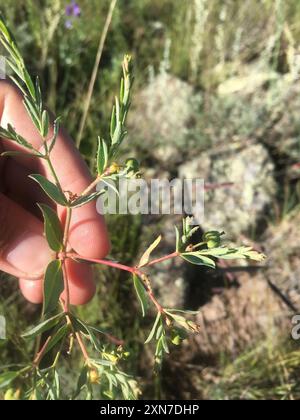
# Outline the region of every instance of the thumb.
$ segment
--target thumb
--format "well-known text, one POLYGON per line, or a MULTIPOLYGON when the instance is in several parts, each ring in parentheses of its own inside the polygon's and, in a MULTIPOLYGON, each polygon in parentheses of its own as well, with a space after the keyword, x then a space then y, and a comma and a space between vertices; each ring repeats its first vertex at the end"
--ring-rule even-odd
POLYGON ((51 252, 43 235, 43 224, 36 218, 16 203, 11 200, 4 195, 0 193, 0 270, 17 277, 28 279, 40 279, 43 275, 46 267, 51 257, 51 252))

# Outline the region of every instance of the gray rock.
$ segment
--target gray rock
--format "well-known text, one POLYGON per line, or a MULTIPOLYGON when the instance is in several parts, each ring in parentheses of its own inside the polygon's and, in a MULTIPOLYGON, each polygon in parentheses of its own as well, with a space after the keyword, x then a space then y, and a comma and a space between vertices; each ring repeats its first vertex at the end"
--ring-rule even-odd
POLYGON ((238 149, 235 148, 229 149, 225 152, 218 153, 202 154, 191 161, 179 167, 179 176, 182 178, 200 178, 204 179, 206 183, 218 184, 223 183, 233 183, 234 185, 218 188, 214 190, 206 192, 205 199, 205 217, 202 225, 205 230, 215 229, 220 230, 224 230, 229 236, 234 238, 241 233, 246 232, 255 225, 258 219, 263 216, 265 210, 271 203, 274 197, 276 191, 276 187, 274 179, 274 168, 272 163, 265 148, 259 144, 243 145, 238 149))
POLYGON ((132 142, 143 148, 160 162, 170 165, 182 161, 182 149, 187 147, 190 131, 196 121, 199 100, 199 96, 195 96, 193 89, 190 85, 171 75, 163 71, 159 76, 154 77, 146 87, 135 95, 132 112, 129 116, 128 127, 132 137, 132 142))
POLYGON ((209 303, 201 307, 197 320, 201 328, 200 332, 194 339, 198 347, 198 351, 202 354, 210 354, 214 355, 227 353, 233 355, 238 354, 246 348, 257 344, 258 340, 262 340, 268 337, 275 342, 279 335, 279 331, 290 326, 290 315, 280 299, 272 291, 265 280, 259 276, 250 277, 246 273, 239 277, 240 283, 240 288, 231 288, 223 291, 222 295, 215 295, 209 303))
POLYGON ((268 258, 267 261, 268 266, 264 273, 264 277, 276 288, 281 295, 285 297, 292 307, 298 312, 300 311, 300 241, 299 234, 300 214, 299 211, 286 216, 279 225, 270 226, 266 232, 264 245, 266 254, 268 258))

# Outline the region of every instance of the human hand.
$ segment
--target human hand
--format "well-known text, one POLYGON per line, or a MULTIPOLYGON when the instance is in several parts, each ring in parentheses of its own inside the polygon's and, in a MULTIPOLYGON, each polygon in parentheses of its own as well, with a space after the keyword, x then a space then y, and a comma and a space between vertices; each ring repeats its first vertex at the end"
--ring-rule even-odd
MULTIPOLYGON (((20 289, 27 300, 33 303, 41 303, 43 299, 43 275, 52 255, 43 233, 43 224, 41 215, 36 203, 46 203, 51 205, 46 197, 34 181, 28 178, 30 174, 39 173, 52 180, 43 160, 20 156, 12 158, 0 158, 0 270, 19 278, 20 289)), ((69 241, 70 247, 83 257, 94 258, 102 258, 108 254, 110 245, 104 219, 97 213, 95 203, 91 203, 73 211, 70 230, 69 241)), ((91 183, 91 177, 87 167, 67 134, 61 130, 51 156, 55 170, 59 177, 63 190, 79 194, 91 183)), ((42 147, 42 140, 29 117, 22 103, 22 96, 16 88, 6 81, 0 81, 0 119, 2 128, 6 128, 9 123, 36 148, 42 147)), ((93 296, 95 292, 95 285, 91 266, 66 260, 70 291, 70 302, 75 305, 87 303, 93 296)), ((0 139, 0 152, 8 150, 17 151, 23 148, 10 141, 0 139)), ((57 211, 60 219, 64 224, 66 214, 64 209, 58 206, 57 211)))

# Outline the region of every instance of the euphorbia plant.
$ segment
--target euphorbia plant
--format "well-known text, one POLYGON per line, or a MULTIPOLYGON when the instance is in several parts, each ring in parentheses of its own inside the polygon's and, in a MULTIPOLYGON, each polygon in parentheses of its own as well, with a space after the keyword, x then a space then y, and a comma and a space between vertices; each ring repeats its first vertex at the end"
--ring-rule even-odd
POLYGON ((59 117, 53 123, 43 103, 39 81, 32 79, 11 33, 0 16, 0 41, 9 54, 7 61, 13 72, 12 79, 22 92, 24 105, 34 125, 43 139, 43 148, 36 149, 29 140, 17 133, 12 124, 0 128, 0 137, 18 144, 23 149, 19 152, 6 152, 1 156, 25 154, 45 162, 52 176, 53 182, 40 174, 33 174, 29 177, 35 181, 53 202, 53 206, 37 202, 44 219, 45 236, 52 253, 52 259, 49 263, 44 276, 43 287, 43 305, 41 322, 22 336, 24 340, 37 340, 38 346, 31 363, 23 366, 12 366, 8 369, 3 367, 0 376, 0 388, 7 389, 6 395, 7 399, 16 397, 15 389, 22 383, 22 391, 17 390, 17 398, 33 399, 92 398, 96 386, 102 398, 109 399, 123 398, 133 399, 138 397, 139 391, 135 380, 121 370, 120 366, 127 355, 123 348, 123 342, 110 334, 86 323, 75 315, 70 304, 69 284, 66 266, 68 260, 86 263, 93 263, 128 272, 132 277, 132 283, 141 306, 142 315, 145 316, 151 305, 156 312, 155 322, 144 344, 155 342, 155 367, 159 368, 164 356, 172 345, 179 345, 186 337, 188 332, 195 333, 199 330, 198 325, 190 319, 194 312, 162 307, 154 295, 151 283, 151 267, 174 258, 181 258, 190 263, 215 268, 216 259, 232 259, 247 258, 260 261, 265 257, 248 247, 232 248, 221 245, 222 233, 214 231, 205 233, 200 243, 193 243, 193 236, 200 228, 192 225, 190 217, 183 220, 182 232, 175 228, 176 243, 173 253, 157 259, 151 259, 152 252, 160 245, 161 236, 147 249, 135 266, 131 267, 112 260, 87 258, 72 250, 69 239, 73 211, 94 201, 104 192, 94 190, 100 181, 111 188, 109 181, 140 176, 137 162, 133 159, 128 159, 125 163, 119 162, 119 151, 126 135, 126 119, 130 105, 130 96, 132 84, 132 65, 130 56, 125 56, 122 66, 123 74, 119 95, 115 100, 110 123, 110 137, 106 139, 98 138, 98 150, 96 158, 96 166, 97 174, 93 182, 80 194, 64 190, 61 182, 52 162, 52 152, 59 134, 59 117), (64 356, 71 357, 74 343, 78 345, 83 355, 82 366, 78 381, 71 395, 65 395, 60 386, 60 359, 64 356), (58 206, 65 209, 66 216, 63 224, 54 209, 58 206), (68 353, 63 351, 66 345, 69 349, 68 353), (47 356, 46 368, 43 362, 47 356))

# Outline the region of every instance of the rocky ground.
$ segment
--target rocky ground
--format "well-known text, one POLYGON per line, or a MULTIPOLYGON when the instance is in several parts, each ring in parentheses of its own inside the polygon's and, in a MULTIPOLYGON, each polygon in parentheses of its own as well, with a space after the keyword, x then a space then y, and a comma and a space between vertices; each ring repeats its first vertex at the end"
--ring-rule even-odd
MULTIPOLYGON (((279 78, 269 72, 254 76, 250 67, 242 76, 228 81, 221 86, 214 100, 220 106, 218 112, 214 103, 211 108, 207 104, 206 137, 198 133, 199 145, 196 141, 197 131, 203 129, 195 124, 197 117, 197 106, 202 102, 191 87, 172 76, 165 74, 158 75, 137 97, 134 110, 140 113, 140 119, 130 122, 131 132, 147 133, 142 143, 151 153, 152 170, 145 175, 172 179, 176 177, 184 179, 203 178, 209 184, 229 183, 233 184, 206 192, 204 221, 201 226, 203 230, 216 229, 225 231, 228 240, 241 244, 249 244, 265 252, 268 258, 265 265, 238 264, 222 265, 214 272, 196 267, 187 267, 182 261, 165 263, 154 272, 153 281, 163 303, 168 306, 181 306, 199 310, 198 322, 202 327, 200 334, 187 343, 181 354, 184 361, 195 366, 195 360, 219 357, 224 352, 235 358, 240 352, 263 339, 275 339, 283 334, 288 338, 291 326, 290 319, 293 313, 300 310, 300 244, 297 230, 300 222, 296 196, 299 171, 291 168, 300 156, 299 127, 295 122, 300 105, 297 82, 290 76, 279 78), (178 140, 177 132, 184 136, 178 140), (290 192, 283 196, 282 190, 290 192), (183 111, 178 114, 178 107, 183 111)), ((159 220, 164 237, 161 254, 172 251, 174 244, 174 225, 179 222, 177 215, 159 220)), ((153 241, 153 228, 157 229, 157 220, 145 219, 142 243, 153 241)), ((137 140, 137 150, 142 151, 141 142, 137 140)))

